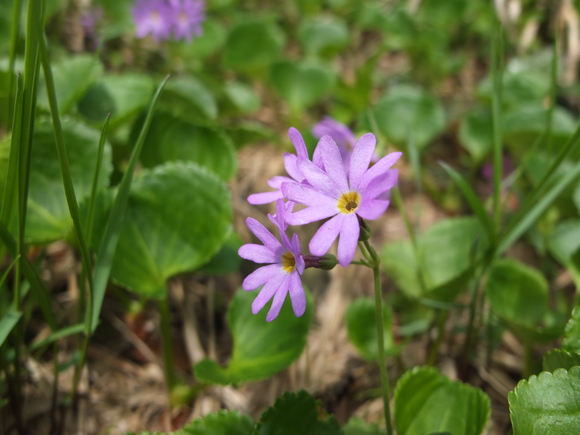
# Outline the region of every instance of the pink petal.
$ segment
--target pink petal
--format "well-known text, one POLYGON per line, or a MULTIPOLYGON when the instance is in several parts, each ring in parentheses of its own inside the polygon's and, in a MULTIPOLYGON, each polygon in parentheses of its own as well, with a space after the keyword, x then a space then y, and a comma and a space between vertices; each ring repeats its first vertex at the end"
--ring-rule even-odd
POLYGON ((297 156, 293 154, 284 153, 283 160, 284 160, 284 164, 286 171, 290 176, 294 180, 300 182, 304 179, 303 175, 302 175, 297 166, 297 156))
POLYGON ((278 189, 280 189, 282 183, 285 182, 293 182, 294 180, 288 177, 284 176, 275 176, 266 181, 271 188, 278 189))
POLYGON ((306 297, 301 281, 300 277, 298 273, 293 273, 290 275, 289 290, 292 306, 295 316, 300 317, 305 313, 306 308, 307 304, 306 297))
POLYGON ((340 231, 343 224, 344 214, 338 214, 321 226, 312 238, 309 244, 309 248, 311 253, 318 256, 325 255, 334 241, 335 241, 340 231))
POLYGON ((242 284, 242 288, 247 291, 254 290, 264 284, 276 278, 280 274, 285 274, 280 264, 272 264, 260 267, 245 278, 242 284))
POLYGON ((357 247, 360 230, 359 223, 355 213, 349 215, 345 215, 340 233, 337 256, 339 263, 344 267, 348 266, 352 261, 357 247))
POLYGON ((250 204, 257 205, 266 204, 274 202, 279 198, 283 198, 283 193, 279 190, 274 191, 258 193, 249 195, 247 199, 250 204))
POLYGON ((364 192, 364 196, 370 198, 376 198, 386 192, 393 188, 397 184, 398 176, 398 170, 391 169, 384 174, 377 177, 371 180, 368 184, 364 192))
POLYGON ((325 219, 334 215, 338 213, 338 209, 326 206, 312 206, 307 208, 291 214, 286 215, 287 222, 291 225, 303 225, 325 219))
POLYGON ((283 281, 279 285, 273 300, 269 311, 266 317, 266 321, 270 322, 276 318, 279 314, 283 305, 285 299, 288 292, 289 281, 291 275, 286 274, 283 281))
MULTIPOLYGON (((288 200, 309 206, 324 206, 332 209, 336 211, 336 200, 307 185, 294 183, 283 183, 281 189, 283 194, 288 200)), ((290 215, 288 212, 286 216, 290 215)))
POLYGON ((358 189, 363 176, 368 168, 374 152, 376 144, 376 137, 371 133, 367 133, 358 140, 354 148, 350 159, 349 174, 349 180, 351 189, 358 189))
POLYGON ((308 160, 304 159, 298 159, 297 165, 305 180, 314 188, 328 196, 337 199, 340 197, 341 193, 340 186, 336 184, 332 178, 324 171, 308 160))
POLYGON ((295 127, 291 127, 288 132, 289 137, 294 146, 296 151, 296 156, 304 158, 308 158, 308 152, 304 141, 302 136, 299 131, 295 127))
POLYGON ((364 219, 373 220, 379 218, 387 209, 390 203, 388 200, 378 199, 368 199, 367 201, 363 201, 355 213, 364 219))
POLYGON ((401 152, 393 152, 384 157, 375 164, 365 172, 359 185, 360 189, 365 189, 369 182, 381 175, 387 172, 394 163, 399 159, 402 154, 401 152))
POLYGON ((277 294, 283 286, 288 286, 285 282, 290 275, 280 269, 280 273, 274 277, 273 277, 271 281, 268 281, 260 291, 258 295, 254 300, 252 304, 252 313, 257 314, 275 294, 277 294))
POLYGON ((329 136, 323 136, 316 147, 321 149, 321 156, 324 166, 324 168, 327 174, 333 181, 335 185, 341 192, 345 192, 349 190, 344 164, 340 151, 334 140, 329 136))
POLYGON ((284 252, 275 252, 265 246, 256 244, 245 244, 239 248, 238 252, 239 256, 247 260, 252 261, 256 263, 280 263, 280 255, 284 252))
POLYGON ((255 219, 248 217, 246 221, 247 226, 252 232, 265 246, 269 248, 273 251, 279 251, 282 247, 281 243, 259 222, 255 219))

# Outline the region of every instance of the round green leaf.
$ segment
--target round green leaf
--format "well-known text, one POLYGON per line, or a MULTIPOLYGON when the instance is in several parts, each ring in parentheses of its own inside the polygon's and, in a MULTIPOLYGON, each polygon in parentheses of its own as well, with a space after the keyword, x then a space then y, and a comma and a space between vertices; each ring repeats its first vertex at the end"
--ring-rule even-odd
POLYGON ((107 75, 100 80, 90 88, 79 102, 78 105, 79 112, 91 121, 102 122, 108 114, 111 114, 110 129, 118 127, 127 121, 127 119, 136 114, 148 104, 154 89, 151 77, 146 75, 134 73, 126 73, 122 75, 107 75))
MULTIPOLYGON (((27 242, 36 243, 43 243, 70 237, 73 230, 73 224, 69 211, 63 186, 61 171, 56 148, 52 123, 48 121, 37 122, 33 138, 26 235, 27 242)), ((77 200, 80 202, 90 194, 98 152, 100 132, 77 121, 63 120, 62 125, 64 141, 67 149, 68 162, 77 200)), ((109 176, 112 170, 110 146, 106 145, 98 185, 103 188, 108 185, 109 176)))
POLYGON ((463 147, 468 151, 475 162, 480 164, 491 152, 493 144, 491 112, 488 110, 479 110, 469 112, 462 118, 459 130, 459 138, 463 147))
MULTIPOLYGON (((374 299, 366 297, 361 297, 352 302, 348 308, 345 316, 348 338, 366 360, 377 361, 378 357, 377 331, 376 327, 375 304, 374 299)), ((395 354, 398 350, 393 340, 391 329, 391 313, 390 308, 383 306, 384 341, 385 351, 389 356, 395 354)))
POLYGON ((522 339, 539 340, 551 340, 560 335, 563 329, 563 325, 550 323, 548 292, 548 285, 544 277, 536 270, 510 259, 504 259, 495 262, 491 267, 485 287, 486 294, 492 310, 522 339))
POLYGON ((381 262, 387 274, 396 284, 398 288, 411 298, 419 298, 423 293, 418 268, 417 259, 414 252, 412 244, 409 240, 398 240, 386 244, 381 254, 381 262))
POLYGON ((338 422, 334 416, 328 414, 321 409, 321 404, 305 391, 302 390, 297 393, 287 392, 281 397, 276 400, 273 406, 269 408, 261 415, 260 420, 252 435, 277 435, 281 434, 290 435, 339 435, 343 433, 338 422))
POLYGON ((230 31, 227 38, 223 59, 226 67, 241 71, 248 72, 261 69, 265 67, 274 61, 280 56, 284 43, 284 34, 276 24, 256 19, 249 19, 234 26, 230 31))
POLYGON ((259 109, 261 103, 260 98, 249 85, 247 85, 241 82, 227 82, 224 87, 224 92, 228 98, 242 114, 249 114, 259 109))
POLYGON ((398 435, 415 435, 446 431, 453 434, 470 435, 477 435, 481 434, 490 415, 490 401, 486 394, 476 388, 458 381, 451 381, 432 367, 417 367, 406 372, 397 383, 394 396, 394 419, 398 435))
POLYGON ((349 36, 347 27, 343 21, 335 18, 319 16, 314 18, 308 18, 300 21, 298 29, 298 39, 304 52, 308 55, 319 55, 329 57, 339 53, 348 43, 349 36))
MULTIPOLYGON (((194 124, 167 112, 157 111, 154 116, 147 135, 141 156, 141 161, 145 167, 151 168, 166 162, 175 161, 192 161, 211 170, 225 180, 230 179, 235 174, 237 164, 235 148, 226 134, 214 127, 194 124)), ((140 131, 136 127, 135 132, 140 131)))
POLYGON ((308 62, 297 63, 289 60, 284 60, 275 63, 271 66, 270 73, 270 82, 275 89, 284 99, 289 105, 292 110, 297 111, 305 108, 320 101, 331 92, 336 82, 336 73, 331 69, 321 64, 308 62))
MULTIPOLYGON (((419 88, 405 85, 400 85, 392 88, 386 96, 372 110, 372 115, 380 131, 392 142, 404 149, 411 139, 420 150, 445 129, 445 115, 442 105, 436 98, 419 88)), ((375 125, 367 120, 367 126, 375 125)))
POLYGON ((134 179, 113 265, 111 276, 121 284, 146 297, 161 298, 166 294, 166 283, 169 278, 179 273, 194 270, 206 263, 218 252, 231 231, 232 214, 229 191, 226 184, 209 171, 191 162, 177 162, 165 164, 134 179))
POLYGON ((575 366, 580 366, 580 353, 573 351, 569 352, 565 350, 561 349, 553 349, 545 354, 543 358, 543 370, 545 371, 554 372, 555 370, 560 368, 568 370, 575 366))
POLYGON ((160 107, 193 122, 197 121, 201 117, 214 120, 217 116, 218 112, 217 104, 213 95, 202 82, 192 77, 176 77, 168 81, 161 98, 160 103, 160 107))
POLYGON ((569 351, 573 351, 580 352, 580 306, 576 306, 573 310, 570 318, 565 328, 564 341, 563 339, 562 346, 563 348, 569 351))
POLYGON ((248 415, 242 414, 237 411, 231 411, 221 410, 221 411, 208 414, 201 418, 199 418, 186 425, 175 434, 177 435, 251 435, 254 427, 254 420, 248 415))
POLYGON ((521 380, 513 391, 509 393, 508 398, 510 409, 510 415, 514 435, 548 435, 577 434, 579 429, 580 401, 580 367, 576 366, 567 371, 563 369, 557 369, 554 373, 544 372, 537 376, 533 375, 527 380, 521 380))
POLYGON ((307 306, 306 313, 300 318, 295 317, 288 296, 278 317, 272 322, 265 322, 268 306, 254 316, 251 311, 251 305, 258 291, 248 292, 240 290, 235 295, 228 308, 228 321, 233 338, 233 345, 232 356, 227 366, 223 367, 209 359, 201 360, 194 368, 195 376, 202 381, 220 384, 227 384, 252 381, 268 378, 288 366, 300 356, 305 345, 312 318, 312 299, 307 291, 307 306))
MULTIPOLYGON (((52 68, 57 99, 59 107, 59 111, 61 115, 68 112, 79 100, 92 84, 96 82, 103 73, 103 67, 97 57, 89 55, 78 55, 52 64, 52 68)), ((39 82, 38 102, 38 106, 48 111, 49 107, 48 97, 46 91, 43 80, 39 82)))

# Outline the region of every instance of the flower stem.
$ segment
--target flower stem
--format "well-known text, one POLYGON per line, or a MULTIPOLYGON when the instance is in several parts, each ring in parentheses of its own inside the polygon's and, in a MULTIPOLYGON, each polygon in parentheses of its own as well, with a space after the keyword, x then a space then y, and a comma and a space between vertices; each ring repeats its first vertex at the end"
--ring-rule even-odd
POLYGON ((389 396, 390 396, 388 379, 386 367, 386 360, 384 344, 383 302, 382 298, 380 274, 379 265, 380 267, 380 258, 374 249, 367 240, 363 242, 366 250, 372 259, 372 265, 374 281, 375 303, 375 311, 377 334, 378 353, 383 402, 384 414, 386 423, 387 435, 393 435, 393 430, 392 425, 389 396))
POLYGON ((171 393, 176 384, 174 372, 174 367, 172 345, 170 326, 169 311, 168 294, 159 301, 158 305, 161 323, 161 336, 164 364, 164 369, 165 379, 169 396, 169 403, 171 407, 171 393))

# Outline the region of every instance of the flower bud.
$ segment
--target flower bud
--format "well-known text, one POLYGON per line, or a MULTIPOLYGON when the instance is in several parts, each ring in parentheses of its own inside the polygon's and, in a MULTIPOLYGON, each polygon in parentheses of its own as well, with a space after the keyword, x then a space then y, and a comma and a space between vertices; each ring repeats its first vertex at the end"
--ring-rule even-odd
POLYGON ((338 260, 333 254, 327 254, 323 256, 302 255, 305 263, 305 268, 317 268, 325 270, 330 270, 334 268, 338 264, 338 260))

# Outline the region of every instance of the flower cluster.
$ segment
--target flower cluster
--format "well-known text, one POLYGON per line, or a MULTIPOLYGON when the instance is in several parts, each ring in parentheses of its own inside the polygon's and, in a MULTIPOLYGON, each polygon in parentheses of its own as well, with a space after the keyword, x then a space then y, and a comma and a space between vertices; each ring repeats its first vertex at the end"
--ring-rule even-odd
POLYGON ((391 168, 401 155, 399 151, 389 154, 370 166, 375 152, 376 140, 371 132, 364 135, 350 147, 346 147, 347 141, 354 141, 354 136, 347 127, 330 119, 325 119, 326 127, 317 130, 331 133, 339 131, 336 141, 330 134, 322 135, 310 161, 303 138, 296 129, 290 127, 289 136, 297 154, 284 154, 284 163, 288 176, 278 176, 267 181, 274 191, 250 195, 248 201, 252 204, 264 204, 276 201, 276 216, 268 216, 278 229, 281 243, 259 223, 255 219, 247 218, 247 226, 264 245, 249 244, 242 246, 238 252, 241 257, 255 262, 269 264, 258 269, 245 279, 242 286, 247 292, 263 286, 252 307, 255 314, 271 299, 275 298, 266 319, 271 322, 278 314, 288 292, 290 296, 295 315, 300 316, 304 313, 306 301, 300 278, 305 268, 310 267, 328 268, 333 266, 326 255, 334 241, 338 239, 337 257, 339 265, 346 267, 353 261, 364 220, 377 219, 388 209, 390 190, 397 184, 398 172, 391 168), (288 225, 302 225, 329 218, 315 233, 309 244, 311 255, 302 255, 297 235, 289 239, 285 232, 288 225), (295 204, 302 204, 304 208, 294 211, 295 204), (337 141, 342 142, 345 146, 338 146, 337 141))
POLYGON ((191 41, 194 35, 198 36, 202 34, 201 24, 205 18, 204 10, 205 6, 204 2, 200 0, 136 0, 132 10, 133 19, 136 27, 136 37, 143 38, 149 35, 154 41, 166 40, 170 39, 191 41))

